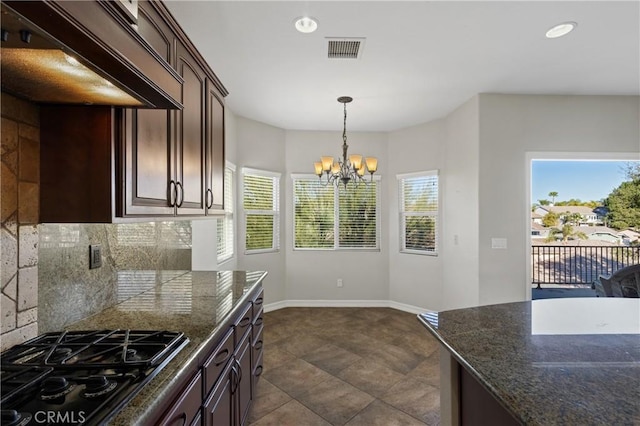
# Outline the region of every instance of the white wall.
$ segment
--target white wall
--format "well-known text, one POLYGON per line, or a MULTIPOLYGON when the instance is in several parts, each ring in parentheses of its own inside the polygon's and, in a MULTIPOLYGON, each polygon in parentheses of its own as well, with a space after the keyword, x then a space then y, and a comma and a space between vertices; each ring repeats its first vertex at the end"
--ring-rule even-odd
MULTIPOLYGON (((387 210, 389 218, 389 298, 394 302, 412 307, 417 307, 421 310, 439 310, 442 304, 443 255, 433 256, 400 253, 400 234, 399 199, 397 175, 406 173, 433 170, 439 170, 441 183, 443 178, 445 148, 446 144, 445 121, 440 120, 424 124, 389 133, 387 158, 381 162, 387 166, 388 174, 385 185, 389 194, 389 202, 387 210)), ((439 232, 443 231, 441 214, 439 232)), ((442 239, 438 242, 441 251, 442 239)), ((442 183, 440 188, 444 189, 442 183)))
POLYGON ((285 286, 286 279, 284 243, 285 239, 284 211, 285 205, 282 196, 280 207, 280 235, 281 247, 279 252, 245 255, 245 219, 242 207, 242 168, 247 167, 282 173, 280 184, 281 195, 285 189, 285 131, 281 129, 242 117, 236 115, 236 164, 237 168, 236 191, 236 209, 238 269, 247 270, 263 270, 269 273, 264 282, 266 304, 282 301, 286 299, 285 286))
POLYGON ((636 158, 640 158, 640 97, 592 96, 545 96, 480 94, 479 99, 480 122, 479 137, 480 144, 479 159, 479 272, 480 304, 489 304, 529 299, 530 284, 527 280, 528 260, 528 223, 530 200, 527 199, 529 166, 526 160, 528 152, 541 152, 638 153, 636 158), (507 238, 508 250, 491 249, 491 237, 507 238))
POLYGON ((479 300, 478 215, 478 204, 479 196, 478 186, 479 174, 479 143, 478 139, 479 119, 478 98, 474 97, 458 108, 446 118, 446 138, 444 172, 442 177, 443 199, 443 219, 442 247, 443 267, 442 302, 440 310, 476 306, 479 300))
POLYGON ((286 181, 284 198, 286 213, 285 234, 287 281, 286 295, 288 300, 303 301, 316 301, 321 300, 354 302, 389 300, 388 214, 385 207, 390 203, 389 194, 385 182, 389 179, 387 161, 387 134, 370 132, 348 132, 349 153, 376 157, 380 160, 378 174, 382 176, 381 189, 381 250, 377 252, 365 251, 315 251, 293 250, 293 214, 291 173, 314 173, 313 163, 319 160, 321 155, 341 156, 342 137, 341 132, 303 131, 286 131, 286 181), (343 288, 338 288, 335 281, 339 278, 343 278, 343 288))

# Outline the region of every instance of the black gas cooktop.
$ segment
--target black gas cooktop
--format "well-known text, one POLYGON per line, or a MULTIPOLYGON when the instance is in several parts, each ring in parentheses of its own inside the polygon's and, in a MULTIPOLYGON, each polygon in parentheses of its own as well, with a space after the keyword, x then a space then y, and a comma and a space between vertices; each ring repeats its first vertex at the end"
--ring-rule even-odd
POLYGON ((105 424, 188 343, 188 339, 180 332, 139 330, 93 330, 52 333, 44 334, 0 354, 1 369, 0 373, 1 395, 0 402, 2 413, 1 425, 5 426, 24 425, 88 425, 105 424))

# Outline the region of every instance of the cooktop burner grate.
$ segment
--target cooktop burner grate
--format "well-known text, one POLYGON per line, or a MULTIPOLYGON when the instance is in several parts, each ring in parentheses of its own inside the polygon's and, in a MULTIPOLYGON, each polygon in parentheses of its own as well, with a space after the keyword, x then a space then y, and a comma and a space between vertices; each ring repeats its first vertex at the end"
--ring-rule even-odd
POLYGON ((46 366, 81 368, 91 368, 95 367, 112 368, 125 366, 130 367, 146 367, 158 364, 184 340, 183 333, 163 331, 125 330, 101 330, 99 331, 75 331, 44 334, 22 344, 15 346, 4 353, 1 361, 3 365, 46 366))

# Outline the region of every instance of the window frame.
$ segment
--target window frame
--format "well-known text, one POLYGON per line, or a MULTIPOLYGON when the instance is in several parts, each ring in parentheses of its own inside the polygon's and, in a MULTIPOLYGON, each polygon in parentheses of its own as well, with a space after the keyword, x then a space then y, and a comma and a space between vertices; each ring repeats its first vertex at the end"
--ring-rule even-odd
POLYGON ((244 255, 280 252, 280 185, 281 173, 266 170, 242 167, 242 208, 244 215, 244 255), (272 200, 272 210, 249 210, 245 209, 245 179, 246 175, 250 175, 267 178, 271 178, 275 179, 273 186, 273 190, 274 196, 272 200), (246 245, 247 225, 247 219, 249 215, 273 216, 272 247, 261 249, 248 249, 246 245))
POLYGON ((438 256, 440 249, 440 237, 441 233, 440 229, 441 225, 440 222, 442 203, 442 199, 439 170, 431 170, 401 174, 396 175, 398 188, 398 198, 399 238, 399 253, 430 256, 438 256), (403 182, 407 179, 428 177, 435 176, 437 179, 437 209, 435 212, 431 211, 425 212, 411 213, 404 211, 404 203, 403 182), (433 251, 427 250, 406 249, 406 216, 435 217, 435 246, 433 251))
MULTIPOLYGON (((320 248, 318 247, 296 247, 296 236, 295 191, 296 189, 295 180, 319 180, 318 176, 313 174, 291 174, 291 187, 292 201, 291 206, 293 230, 291 240, 293 251, 317 251, 328 252, 332 251, 381 252, 381 246, 381 183, 382 179, 380 175, 374 175, 372 180, 376 182, 376 247, 340 247, 339 242, 339 231, 340 227, 339 214, 339 191, 334 183, 330 185, 334 187, 334 205, 333 209, 334 219, 334 243, 333 247, 320 248)), ((371 179, 366 177, 364 179, 371 179)))
MULTIPOLYGON (((233 163, 225 162, 225 169, 224 174, 225 182, 223 183, 225 192, 224 195, 224 215, 218 218, 219 223, 222 222, 222 227, 224 232, 224 221, 230 220, 231 232, 231 253, 220 257, 218 253, 218 247, 216 247, 216 260, 218 265, 228 261, 234 258, 236 253, 235 230, 235 195, 236 191, 235 187, 236 175, 236 167, 233 163), (227 171, 230 171, 231 178, 228 186, 226 181, 227 171), (227 194, 227 189, 230 189, 230 194, 227 194)), ((226 247, 228 247, 227 234, 226 232, 223 238, 224 238, 226 247)), ((218 226, 216 226, 216 231, 218 231, 218 226)))

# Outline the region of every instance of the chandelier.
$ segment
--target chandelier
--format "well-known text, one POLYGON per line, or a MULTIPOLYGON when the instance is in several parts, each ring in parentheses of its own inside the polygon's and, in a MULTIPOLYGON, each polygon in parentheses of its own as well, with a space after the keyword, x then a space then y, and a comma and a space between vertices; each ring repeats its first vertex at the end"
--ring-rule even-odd
POLYGON ((348 150, 346 130, 346 121, 347 117, 346 104, 354 100, 349 96, 338 97, 337 101, 344 105, 344 118, 342 154, 342 159, 338 158, 336 162, 332 156, 322 156, 320 162, 315 162, 314 165, 316 174, 323 185, 334 184, 338 187, 341 182, 346 187, 352 181, 356 186, 362 182, 366 183, 365 174, 367 171, 371 176, 371 180, 373 180, 373 175, 377 170, 377 158, 373 157, 365 157, 363 163, 363 156, 358 154, 348 155, 348 150), (327 179, 322 179, 324 175, 327 179))

